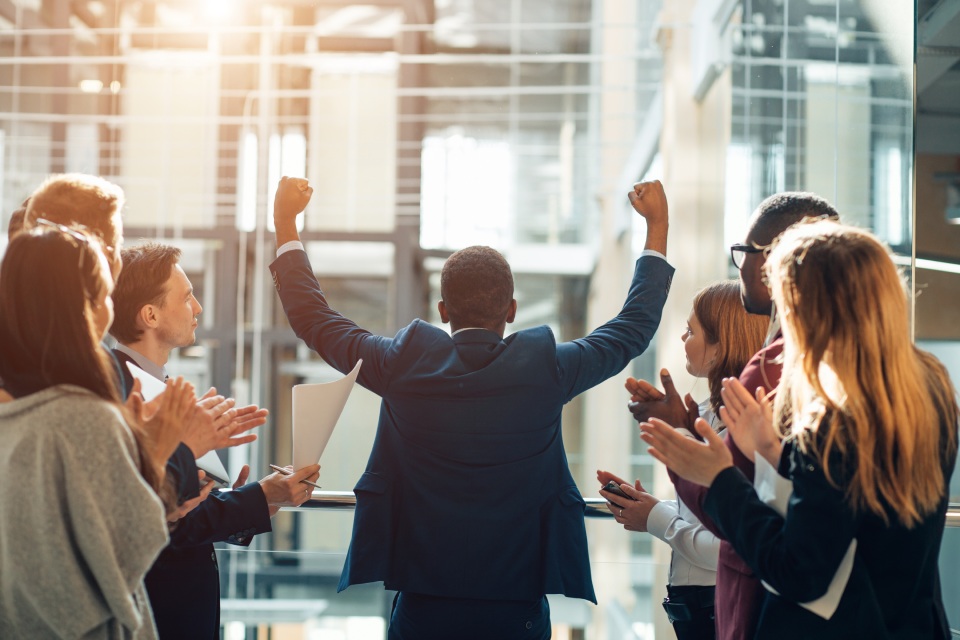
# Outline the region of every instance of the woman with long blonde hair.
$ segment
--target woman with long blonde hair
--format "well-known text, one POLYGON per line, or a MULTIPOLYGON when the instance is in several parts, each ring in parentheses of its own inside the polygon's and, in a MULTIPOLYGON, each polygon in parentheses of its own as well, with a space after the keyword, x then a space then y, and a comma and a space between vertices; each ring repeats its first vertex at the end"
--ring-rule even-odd
POLYGON ((954 390, 941 363, 912 344, 905 285, 885 246, 867 231, 825 221, 799 225, 785 232, 767 260, 766 271, 785 340, 783 373, 773 406, 759 389, 755 399, 735 380, 724 380, 722 416, 739 448, 750 457, 768 462, 793 483, 784 515, 761 501, 750 482, 732 466, 728 450, 705 424, 697 423, 705 444, 678 437, 659 420, 641 426, 652 453, 681 476, 709 487, 704 507, 736 549, 768 587, 756 638, 950 638, 943 609, 937 564, 947 508, 949 480, 956 459, 958 409, 954 390))

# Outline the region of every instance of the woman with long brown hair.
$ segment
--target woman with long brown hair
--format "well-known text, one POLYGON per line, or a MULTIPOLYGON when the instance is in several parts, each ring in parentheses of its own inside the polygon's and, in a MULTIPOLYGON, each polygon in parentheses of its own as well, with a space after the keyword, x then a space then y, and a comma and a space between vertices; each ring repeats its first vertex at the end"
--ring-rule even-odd
POLYGON ((765 266, 785 341, 783 375, 772 407, 759 390, 755 399, 734 380, 724 380, 722 416, 740 450, 757 461, 766 460, 793 484, 784 514, 760 501, 752 485, 732 466, 729 451, 702 422, 696 425, 706 444, 676 437, 664 423, 654 420, 641 426, 652 453, 682 477, 709 487, 704 506, 737 551, 772 590, 765 597, 756 638, 950 638, 941 598, 937 563, 948 501, 948 482, 956 461, 958 409, 954 390, 942 364, 912 344, 906 293, 899 273, 886 248, 870 232, 825 221, 799 225, 785 232, 770 254, 765 266))
MULTIPOLYGON (((664 608, 679 640, 708 640, 715 637, 714 612, 714 596, 719 546, 719 539, 702 524, 682 500, 660 500, 645 492, 638 479, 632 487, 608 471, 598 470, 597 479, 606 488, 611 480, 632 500, 625 500, 606 489, 601 492, 615 518, 628 531, 648 532, 670 546, 672 550, 664 608)), ((682 336, 687 372, 694 377, 707 379, 709 396, 698 405, 698 413, 718 435, 726 430, 719 416, 722 379, 739 374, 762 345, 769 324, 766 317, 747 313, 741 302, 739 281, 729 280, 708 285, 696 294, 682 336)), ((629 378, 625 386, 632 391, 636 386, 637 380, 629 378)))
POLYGON ((120 405, 113 370, 99 343, 113 318, 110 295, 114 279, 100 240, 84 231, 43 222, 34 230, 21 233, 10 242, 0 268, 0 378, 12 400, 0 406, 0 510, 0 637, 153 638, 155 631, 142 579, 168 538, 164 506, 157 494, 163 484, 164 464, 180 440, 181 426, 195 407, 192 386, 178 379, 164 392, 158 412, 146 420, 138 407, 133 415, 120 405))

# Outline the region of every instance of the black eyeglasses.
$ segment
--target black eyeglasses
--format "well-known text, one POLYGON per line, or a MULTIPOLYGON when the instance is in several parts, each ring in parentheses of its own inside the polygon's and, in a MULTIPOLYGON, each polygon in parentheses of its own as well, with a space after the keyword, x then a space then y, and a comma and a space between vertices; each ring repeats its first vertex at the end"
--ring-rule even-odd
POLYGON ((746 254, 766 253, 770 247, 768 246, 757 246, 750 244, 733 244, 730 248, 730 252, 732 263, 738 270, 742 269, 746 254))

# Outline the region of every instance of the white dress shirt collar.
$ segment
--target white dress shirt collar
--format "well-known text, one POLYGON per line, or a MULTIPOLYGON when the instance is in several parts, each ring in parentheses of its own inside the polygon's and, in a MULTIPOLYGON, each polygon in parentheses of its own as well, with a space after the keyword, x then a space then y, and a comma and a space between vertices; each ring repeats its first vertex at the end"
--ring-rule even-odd
POLYGON ((147 373, 161 381, 163 381, 168 377, 164 366, 159 365, 150 360, 142 354, 122 344, 118 343, 116 349, 132 358, 137 365, 147 373))

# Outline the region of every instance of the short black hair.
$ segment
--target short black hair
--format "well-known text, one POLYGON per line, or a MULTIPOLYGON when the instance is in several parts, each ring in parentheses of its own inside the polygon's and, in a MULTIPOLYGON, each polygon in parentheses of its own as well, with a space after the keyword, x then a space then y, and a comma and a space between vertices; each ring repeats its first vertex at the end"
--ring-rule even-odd
POLYGON ((809 192, 800 192, 794 191, 775 194, 765 199, 757 208, 751 219, 749 235, 754 242, 763 245, 769 244, 788 228, 806 218, 827 218, 839 221, 839 213, 827 200, 816 194, 809 192))
POLYGON ((479 327, 491 329, 498 327, 504 321, 514 293, 514 281, 511 269, 503 255, 488 246, 471 246, 456 252, 447 259, 441 271, 441 296, 452 321, 460 327, 479 327))

